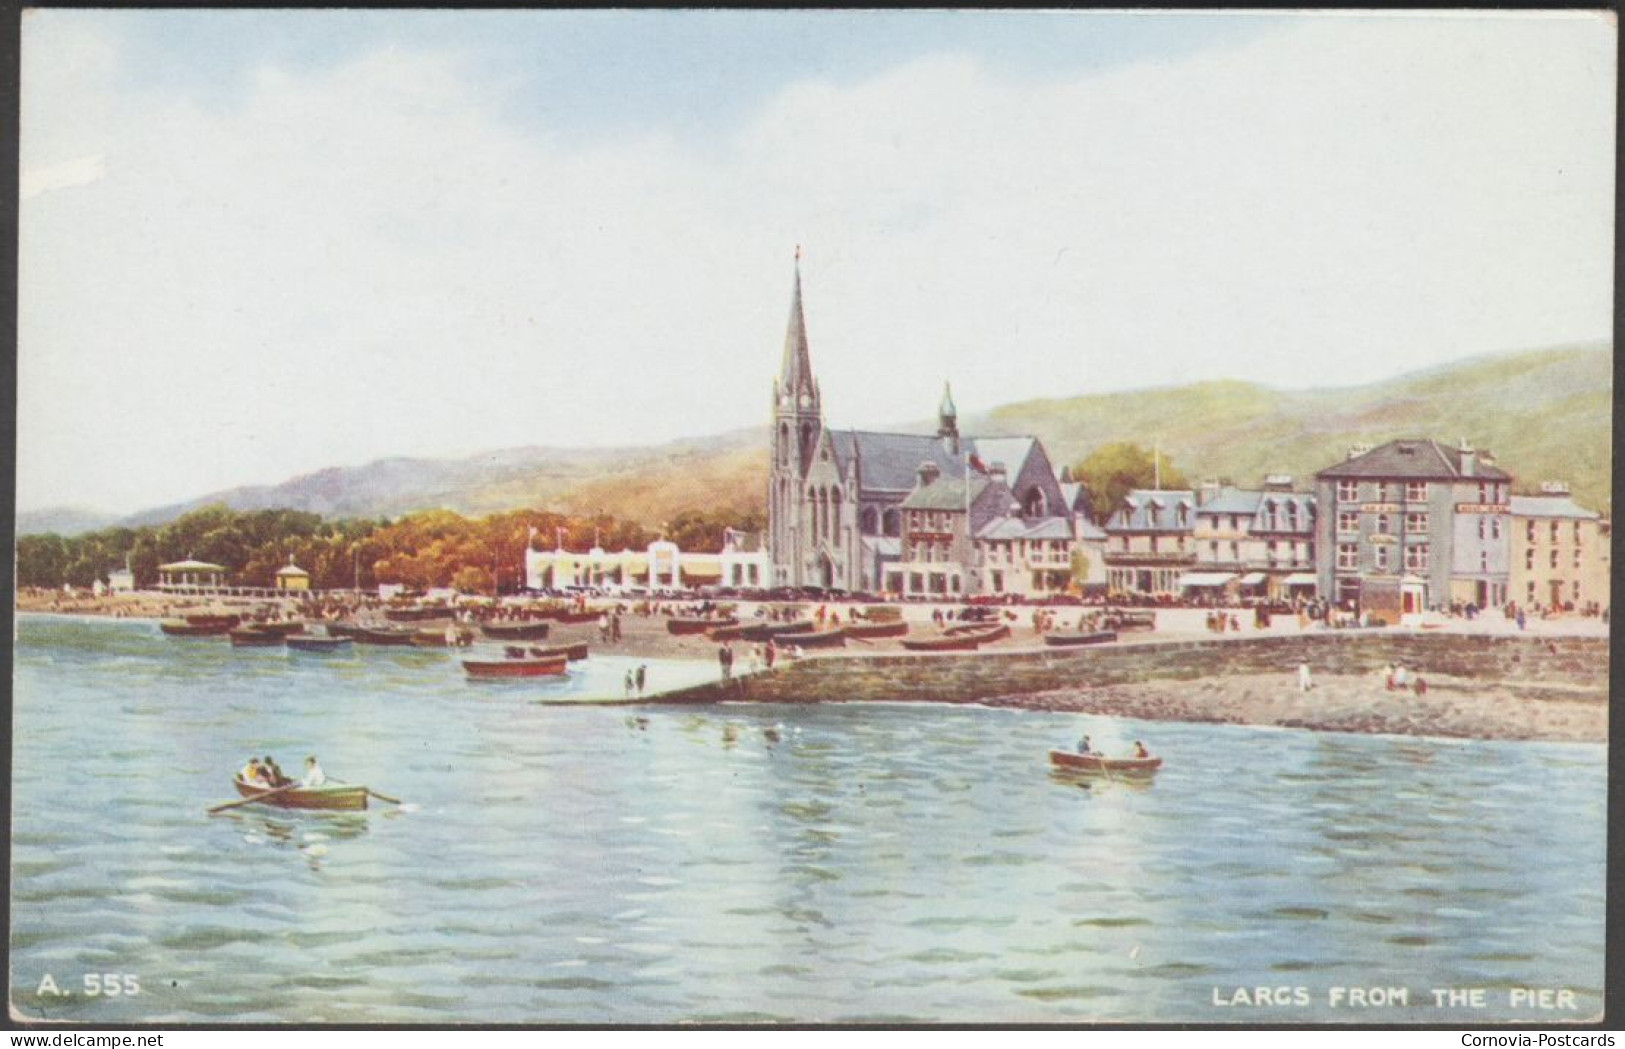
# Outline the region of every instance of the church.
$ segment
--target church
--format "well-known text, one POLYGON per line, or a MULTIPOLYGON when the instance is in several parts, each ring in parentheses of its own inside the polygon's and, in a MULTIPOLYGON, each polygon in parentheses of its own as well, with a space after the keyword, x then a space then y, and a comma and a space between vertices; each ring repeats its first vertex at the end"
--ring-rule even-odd
POLYGON ((804 313, 798 251, 793 293, 781 368, 773 388, 773 432, 769 495, 768 549, 774 586, 961 597, 984 593, 1055 592, 1069 584, 1067 553, 1082 528, 1094 533, 1083 488, 1058 476, 1042 444, 1034 437, 976 437, 961 435, 951 392, 944 387, 934 435, 832 429, 826 425, 819 385, 813 371, 804 313), (988 562, 1018 551, 1019 558, 995 566, 988 562))

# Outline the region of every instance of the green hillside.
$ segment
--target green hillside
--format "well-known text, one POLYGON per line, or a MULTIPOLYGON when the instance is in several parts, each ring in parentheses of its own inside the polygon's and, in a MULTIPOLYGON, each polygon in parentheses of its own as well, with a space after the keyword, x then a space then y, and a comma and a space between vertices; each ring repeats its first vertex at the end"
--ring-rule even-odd
POLYGON ((1283 391, 1241 382, 1217 382, 1006 405, 978 420, 979 432, 1032 433, 1044 439, 1056 463, 1075 463, 1101 444, 1127 439, 1149 446, 1155 441, 1192 478, 1221 477, 1252 484, 1268 473, 1290 473, 1305 483, 1311 474, 1341 459, 1351 444, 1380 442, 1402 436, 1431 437, 1451 444, 1464 436, 1479 448, 1493 451, 1501 465, 1516 477, 1518 491, 1535 491, 1543 479, 1567 479, 1581 503, 1606 511, 1611 503, 1612 352, 1605 346, 1585 346, 1475 359, 1366 386, 1304 391, 1283 391))

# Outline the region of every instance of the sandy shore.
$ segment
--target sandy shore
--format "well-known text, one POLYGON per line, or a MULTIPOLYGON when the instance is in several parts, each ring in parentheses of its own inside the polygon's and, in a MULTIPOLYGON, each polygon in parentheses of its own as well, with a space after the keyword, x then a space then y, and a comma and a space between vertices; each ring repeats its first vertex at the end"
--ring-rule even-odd
POLYGON ((1544 686, 1537 690, 1512 687, 1494 682, 1429 677, 1426 696, 1409 691, 1388 691, 1381 677, 1320 677, 1308 694, 1299 691, 1289 675, 1259 675, 1067 689, 1000 697, 985 701, 987 706, 1119 716, 1137 719, 1240 724, 1331 731, 1487 739, 1606 742, 1608 723, 1607 687, 1591 689, 1544 686))

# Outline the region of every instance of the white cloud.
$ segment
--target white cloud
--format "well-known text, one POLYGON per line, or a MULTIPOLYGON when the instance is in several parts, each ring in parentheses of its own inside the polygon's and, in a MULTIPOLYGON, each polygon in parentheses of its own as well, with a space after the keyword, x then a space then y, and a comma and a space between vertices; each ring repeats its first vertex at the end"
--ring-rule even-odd
POLYGON ((1293 386, 1365 380, 1467 354, 1607 336, 1611 325, 1613 33, 1598 22, 1440 19, 1320 20, 1239 48, 1055 83, 1016 83, 953 55, 910 63, 859 85, 792 84, 719 146, 650 135, 581 146, 503 118, 509 99, 456 56, 383 49, 337 69, 301 75, 266 67, 236 109, 117 88, 118 54, 91 30, 36 16, 25 24, 23 167, 41 174, 105 155, 105 177, 25 199, 22 210, 19 504, 85 503, 123 509, 385 454, 430 454, 514 444, 643 442, 763 422, 788 304, 790 248, 802 242, 813 353, 833 423, 869 425, 928 415, 947 375, 967 413, 1013 399, 1234 374, 1293 386))

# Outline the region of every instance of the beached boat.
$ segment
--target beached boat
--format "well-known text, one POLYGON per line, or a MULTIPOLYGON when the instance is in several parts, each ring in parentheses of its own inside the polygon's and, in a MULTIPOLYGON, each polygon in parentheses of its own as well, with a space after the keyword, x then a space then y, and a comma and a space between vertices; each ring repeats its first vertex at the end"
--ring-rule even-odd
POLYGON ((257 631, 285 636, 304 632, 305 625, 302 621, 294 620, 279 620, 277 621, 255 621, 242 624, 243 628, 257 631))
MULTIPOLYGON (((297 787, 269 794, 257 803, 281 808, 348 811, 367 810, 369 790, 366 786, 346 784, 330 784, 320 787, 297 787)), ((275 789, 234 779, 234 784, 241 797, 249 798, 264 794, 275 789)))
POLYGON ((352 621, 336 621, 325 624, 328 635, 336 637, 346 637, 355 638, 364 627, 352 621))
POLYGON ((1144 776, 1154 774, 1161 766, 1164 760, 1160 757, 1134 758, 1112 758, 1096 755, 1086 755, 1068 751, 1050 750, 1050 758, 1053 765, 1072 771, 1113 775, 1144 776))
POLYGON ((847 637, 841 627, 831 630, 811 632, 777 634, 773 638, 774 645, 795 646, 805 649, 817 648, 844 647, 847 637))
POLYGON ((604 612, 587 610, 579 611, 561 610, 552 617, 562 624, 573 625, 596 622, 602 616, 604 612))
POLYGON ((349 648, 354 640, 349 637, 324 636, 312 634, 295 634, 285 637, 286 644, 290 649, 309 652, 328 652, 349 648))
POLYGON ((514 658, 478 660, 470 659, 461 661, 466 673, 472 678, 495 679, 554 676, 563 676, 567 674, 567 658, 562 655, 543 658, 514 658))
POLYGON ((871 640, 902 637, 909 633, 909 625, 902 620, 890 621, 881 621, 850 623, 842 628, 847 637, 862 640, 871 640))
POLYGON ((206 613, 184 615, 184 621, 191 626, 221 628, 218 632, 222 632, 236 626, 243 620, 241 616, 234 614, 206 613))
POLYGON ((906 638, 901 641, 902 648, 911 651, 974 651, 981 642, 975 635, 962 634, 960 635, 942 635, 926 638, 906 638))
POLYGON ((1002 639, 1010 636, 1011 631, 1008 624, 1000 623, 993 624, 978 622, 958 624, 944 628, 943 633, 948 636, 955 636, 974 635, 980 637, 983 642, 1002 639))
POLYGON ((582 661, 587 659, 589 655, 589 646, 586 641, 572 644, 547 647, 532 646, 528 650, 528 655, 534 658, 556 658, 562 656, 572 662, 582 661))
POLYGON ((284 645, 285 635, 279 632, 264 630, 251 626, 229 630, 230 643, 236 647, 267 647, 284 645))
POLYGON ((412 623, 451 618, 453 613, 451 609, 441 606, 407 606, 405 607, 390 607, 385 609, 383 614, 388 621, 400 623, 412 623))
POLYGON ((528 640, 541 640, 547 638, 551 624, 544 621, 530 622, 489 622, 481 624, 481 631, 487 638, 497 641, 528 640))
POLYGON ((1156 616, 1154 612, 1147 611, 1143 612, 1109 612, 1102 618, 1102 626, 1119 632, 1134 631, 1154 631, 1156 627, 1156 616))
POLYGON ((1115 631, 1095 631, 1091 632, 1052 632, 1044 635, 1044 644, 1055 647, 1069 647, 1108 643, 1116 640, 1118 635, 1115 631))
POLYGON ((799 620, 801 621, 777 623, 773 622, 753 624, 742 628, 739 636, 741 640, 752 642, 764 642, 782 635, 812 632, 817 628, 812 620, 799 620))
POLYGON ((353 639, 361 644, 387 646, 411 646, 416 631, 407 626, 385 626, 381 627, 358 627, 353 639))
POLYGON ((455 641, 448 640, 446 631, 442 626, 417 629, 412 635, 411 644, 417 647, 434 648, 465 647, 473 643, 474 636, 472 631, 460 629, 456 632, 455 641))
POLYGON ((739 624, 738 618, 728 617, 707 618, 699 617, 672 617, 667 620, 667 631, 673 635, 692 635, 703 634, 712 629, 733 627, 739 624))
POLYGON ((227 634, 233 627, 225 625, 199 625, 190 623, 185 620, 167 620, 160 620, 160 630, 166 635, 186 637, 207 636, 218 636, 227 634))

